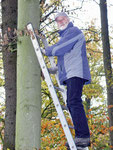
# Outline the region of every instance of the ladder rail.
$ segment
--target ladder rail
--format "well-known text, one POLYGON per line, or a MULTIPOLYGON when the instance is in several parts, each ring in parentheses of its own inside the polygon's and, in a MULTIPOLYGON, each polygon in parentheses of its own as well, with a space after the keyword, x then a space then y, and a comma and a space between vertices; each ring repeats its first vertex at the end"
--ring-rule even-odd
POLYGON ((49 77, 49 73, 47 67, 43 58, 43 56, 40 49, 39 45, 37 41, 36 36, 34 32, 33 27, 31 23, 30 22, 27 26, 27 29, 32 32, 32 36, 30 36, 35 52, 38 59, 39 61, 40 59, 39 63, 41 68, 47 84, 51 94, 53 101, 59 117, 61 123, 65 134, 69 145, 71 150, 77 150, 76 146, 71 133, 67 122, 66 120, 63 112, 59 101, 54 87, 50 76, 49 77))

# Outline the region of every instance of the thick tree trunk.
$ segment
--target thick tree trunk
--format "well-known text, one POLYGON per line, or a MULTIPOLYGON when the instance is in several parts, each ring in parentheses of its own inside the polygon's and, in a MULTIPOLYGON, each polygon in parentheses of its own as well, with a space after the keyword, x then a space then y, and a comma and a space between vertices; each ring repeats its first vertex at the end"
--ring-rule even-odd
MULTIPOLYGON (((109 39, 108 26, 107 11, 107 1, 105 0, 100 0, 100 4, 101 18, 101 26, 102 30, 101 28, 102 35, 103 51, 103 55, 104 67, 106 80, 107 92, 107 98, 108 106, 111 105, 113 106, 113 81, 112 72, 111 61, 110 46, 109 39)), ((113 127, 113 107, 109 108, 108 107, 108 112, 110 120, 109 123, 110 128, 112 125, 113 127)), ((113 130, 110 130, 110 145, 112 145, 113 147, 113 130)), ((110 149, 113 150, 113 148, 110 149)))
MULTIPOLYGON (((40 140, 41 120, 41 84, 40 73, 40 69, 37 58, 35 53, 29 36, 22 36, 18 38, 17 51, 17 104, 16 125, 16 150, 31 150, 35 149, 39 150, 40 146, 40 140)), ((18 3, 18 30, 23 30, 27 23, 32 22, 32 23, 35 28, 39 27, 40 16, 39 1, 35 0, 19 0, 18 3)))
MULTIPOLYGON (((15 52, 13 53, 9 51, 11 50, 6 47, 4 47, 2 48, 3 54, 3 62, 4 66, 5 82, 5 92, 6 98, 5 103, 6 107, 5 114, 5 123, 4 140, 4 150, 5 150, 8 148, 10 148, 12 150, 16 149, 15 148, 15 126, 16 108, 16 61, 17 53, 15 52)), ((12 29, 17 27, 17 0, 5 0, 3 1, 2 2, 2 24, 3 22, 2 29, 2 33, 4 36, 4 34, 8 27, 9 27, 12 29)), ((16 46, 15 47, 16 49, 16 46)))

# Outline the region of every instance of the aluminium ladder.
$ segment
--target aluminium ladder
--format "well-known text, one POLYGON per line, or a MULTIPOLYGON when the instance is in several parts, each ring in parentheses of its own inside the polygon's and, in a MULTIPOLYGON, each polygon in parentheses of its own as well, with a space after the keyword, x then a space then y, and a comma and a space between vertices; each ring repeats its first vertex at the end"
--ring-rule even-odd
MULTIPOLYGON (((77 150, 76 146, 71 133, 67 122, 64 115, 63 111, 58 98, 56 93, 55 88, 52 81, 50 76, 46 65, 41 51, 40 48, 39 44, 37 40, 37 38, 34 31, 33 27, 31 23, 30 22, 27 26, 28 31, 30 31, 31 35, 30 33, 30 38, 32 42, 36 55, 40 65, 42 71, 45 78, 45 80, 49 89, 50 93, 52 97, 53 101, 54 104, 59 117, 61 123, 66 137, 67 139, 68 145, 69 143, 70 150, 77 150)), ((51 59, 51 63, 53 63, 55 67, 55 63, 54 60, 55 59, 51 59)), ((65 99, 65 105, 66 103, 66 97, 62 95, 65 99)), ((65 91, 64 87, 62 87, 65 94, 66 91, 65 91)), ((88 148, 83 148, 83 150, 88 150, 88 148)), ((60 85, 59 82, 58 84, 60 85)))

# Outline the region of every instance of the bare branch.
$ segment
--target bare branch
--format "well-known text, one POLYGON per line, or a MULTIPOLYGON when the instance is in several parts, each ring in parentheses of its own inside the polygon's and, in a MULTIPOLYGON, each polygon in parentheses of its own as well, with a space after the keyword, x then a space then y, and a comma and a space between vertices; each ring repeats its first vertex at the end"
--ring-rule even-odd
POLYGON ((55 10, 57 8, 55 7, 52 11, 42 18, 41 17, 40 23, 44 22, 55 10))
POLYGON ((92 0, 98 5, 100 5, 96 0, 92 0))
POLYGON ((95 51, 89 48, 86 48, 89 50, 94 52, 95 53, 102 53, 104 52, 96 51, 95 51))

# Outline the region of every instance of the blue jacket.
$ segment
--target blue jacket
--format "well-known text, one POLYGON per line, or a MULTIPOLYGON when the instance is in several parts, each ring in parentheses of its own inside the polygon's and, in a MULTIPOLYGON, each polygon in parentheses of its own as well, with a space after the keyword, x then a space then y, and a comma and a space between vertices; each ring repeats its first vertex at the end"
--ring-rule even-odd
POLYGON ((59 33, 61 38, 60 38, 59 42, 55 44, 52 46, 48 46, 46 49, 46 55, 49 56, 57 56, 58 58, 58 69, 60 84, 65 84, 65 82, 64 81, 70 78, 75 77, 79 77, 87 80, 86 81, 85 85, 91 82, 91 78, 89 68, 86 52, 86 45, 85 38, 83 34, 79 28, 73 26, 72 22, 70 22, 67 27, 66 29, 60 31, 59 33))

